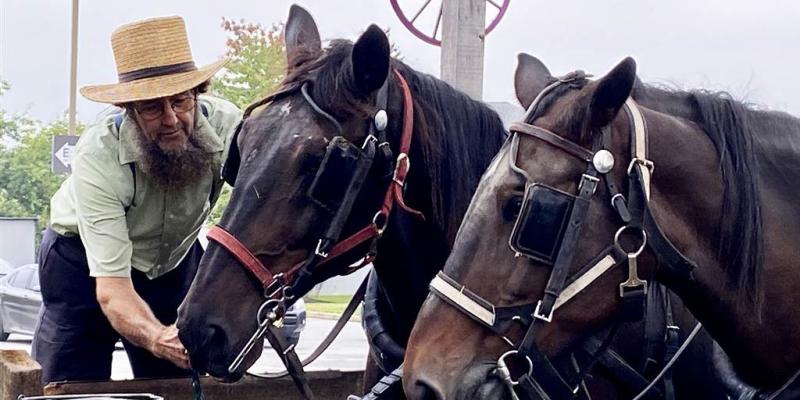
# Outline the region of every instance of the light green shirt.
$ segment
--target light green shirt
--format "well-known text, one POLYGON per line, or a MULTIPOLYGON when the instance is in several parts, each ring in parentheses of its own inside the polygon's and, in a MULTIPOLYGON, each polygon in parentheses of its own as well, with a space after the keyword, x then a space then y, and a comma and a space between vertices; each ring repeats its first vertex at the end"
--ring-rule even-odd
POLYGON ((136 165, 135 175, 128 164, 136 162, 138 157, 135 142, 139 129, 133 117, 126 116, 118 130, 112 114, 86 130, 82 135, 72 156, 72 173, 51 199, 51 226, 59 234, 69 236, 79 235, 86 251, 90 275, 94 277, 130 277, 131 267, 143 272, 152 279, 174 269, 188 252, 218 197, 222 186, 220 170, 236 126, 241 118, 241 111, 230 102, 208 96, 200 96, 196 108, 194 133, 210 144, 209 155, 213 160, 209 169, 198 181, 179 190, 159 187, 136 165), (200 104, 204 105, 209 113, 207 118, 202 114, 200 104))

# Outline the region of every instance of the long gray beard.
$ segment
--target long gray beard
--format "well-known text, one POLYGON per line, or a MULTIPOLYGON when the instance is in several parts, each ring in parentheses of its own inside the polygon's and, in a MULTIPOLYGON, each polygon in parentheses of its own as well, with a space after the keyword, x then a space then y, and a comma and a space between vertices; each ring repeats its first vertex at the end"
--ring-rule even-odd
POLYGON ((166 151, 160 148, 156 142, 150 141, 143 137, 145 135, 139 135, 140 161, 142 170, 161 188, 181 189, 199 181, 210 169, 213 156, 208 150, 210 146, 192 134, 188 139, 184 149, 166 151))

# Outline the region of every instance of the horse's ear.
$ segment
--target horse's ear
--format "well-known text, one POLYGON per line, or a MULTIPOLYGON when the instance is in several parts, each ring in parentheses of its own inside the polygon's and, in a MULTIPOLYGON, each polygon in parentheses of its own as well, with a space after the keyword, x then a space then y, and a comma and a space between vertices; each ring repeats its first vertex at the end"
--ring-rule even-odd
POLYGON ((297 5, 293 4, 290 9, 284 32, 284 39, 286 48, 287 64, 288 71, 298 66, 304 55, 313 54, 321 52, 321 42, 320 35, 313 17, 303 8, 297 5))
POLYGON ((631 94, 636 79, 636 63, 632 58, 627 57, 610 71, 607 75, 600 79, 591 95, 590 110, 590 121, 593 127, 601 127, 607 125, 613 120, 624 103, 631 94))
POLYGON ((382 86, 388 76, 390 60, 390 47, 388 39, 384 32, 377 26, 372 23, 367 29, 359 38, 354 45, 351 56, 353 80, 356 87, 363 95, 368 95, 377 90, 382 86))
POLYGON ((536 97, 548 84, 552 79, 551 74, 545 65, 537 58, 525 53, 518 53, 518 63, 515 74, 515 88, 517 99, 526 110, 536 97))

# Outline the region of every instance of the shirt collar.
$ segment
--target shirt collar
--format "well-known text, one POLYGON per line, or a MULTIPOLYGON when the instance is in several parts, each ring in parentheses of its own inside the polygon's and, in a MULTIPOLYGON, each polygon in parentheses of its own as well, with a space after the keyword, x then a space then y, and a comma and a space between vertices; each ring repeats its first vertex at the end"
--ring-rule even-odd
MULTIPOLYGON (((134 118, 126 111, 124 111, 124 117, 119 129, 119 139, 120 143, 119 150, 119 162, 122 165, 137 161, 139 158, 136 137, 139 133, 139 128, 134 118)), ((209 146, 207 153, 213 153, 222 152, 224 149, 224 144, 216 133, 205 115, 200 110, 200 103, 198 102, 195 113, 195 124, 194 135, 196 135, 209 146)))

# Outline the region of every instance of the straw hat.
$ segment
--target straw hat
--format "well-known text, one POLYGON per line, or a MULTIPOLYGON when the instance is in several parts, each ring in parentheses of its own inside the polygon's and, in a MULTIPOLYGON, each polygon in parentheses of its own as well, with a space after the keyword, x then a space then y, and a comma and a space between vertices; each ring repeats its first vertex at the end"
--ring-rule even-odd
POLYGON ((111 41, 118 74, 118 83, 112 84, 84 86, 80 91, 83 96, 93 101, 116 104, 169 96, 191 89, 211 78, 218 70, 222 68, 227 60, 223 59, 198 69, 193 60, 184 22, 181 17, 174 16, 148 19, 124 25, 120 27, 112 33, 111 41))

